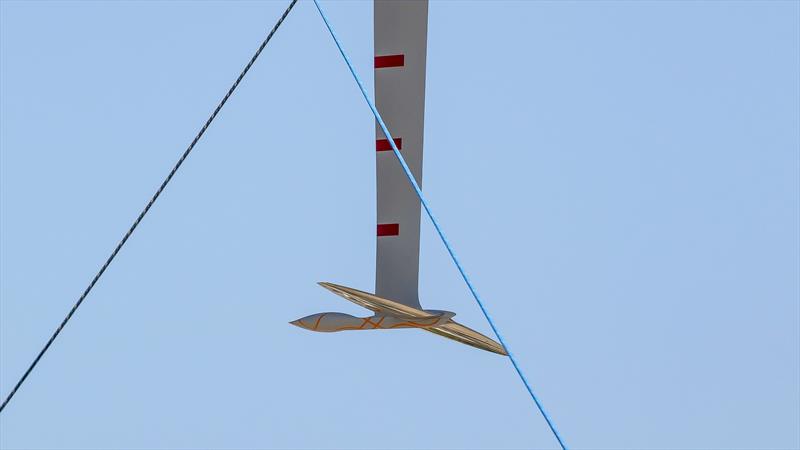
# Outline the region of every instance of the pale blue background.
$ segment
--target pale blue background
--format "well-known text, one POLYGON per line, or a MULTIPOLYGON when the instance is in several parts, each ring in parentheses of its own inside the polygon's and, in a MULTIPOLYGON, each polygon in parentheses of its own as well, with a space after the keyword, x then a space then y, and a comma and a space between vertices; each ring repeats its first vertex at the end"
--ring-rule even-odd
MULTIPOLYGON (((575 448, 796 448, 800 446, 799 207, 800 7, 797 2, 672 2, 435 3, 431 4, 424 189, 474 281, 568 444, 575 448)), ((301 1, 168 190, 0 419, 2 448, 550 448, 556 444, 506 359, 417 331, 315 334, 287 325, 290 320, 319 311, 361 311, 314 284, 326 280, 371 290, 374 276, 374 122, 312 5, 301 1)), ((4 2, 0 5, 2 190, 0 392, 4 397, 117 242, 287 4, 282 2, 4 2)), ((425 218, 423 227, 420 294, 425 307, 455 310, 463 324, 490 331, 425 218)), ((372 17, 371 2, 327 3, 328 12, 367 85, 371 87, 372 17)))

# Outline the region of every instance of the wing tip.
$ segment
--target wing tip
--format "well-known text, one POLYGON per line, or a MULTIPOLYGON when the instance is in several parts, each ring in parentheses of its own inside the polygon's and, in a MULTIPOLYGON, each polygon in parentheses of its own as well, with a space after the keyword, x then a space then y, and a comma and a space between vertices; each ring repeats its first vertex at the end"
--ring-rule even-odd
POLYGON ((504 346, 496 341, 457 322, 451 320, 445 325, 423 329, 449 339, 480 349, 505 356, 509 356, 504 346))

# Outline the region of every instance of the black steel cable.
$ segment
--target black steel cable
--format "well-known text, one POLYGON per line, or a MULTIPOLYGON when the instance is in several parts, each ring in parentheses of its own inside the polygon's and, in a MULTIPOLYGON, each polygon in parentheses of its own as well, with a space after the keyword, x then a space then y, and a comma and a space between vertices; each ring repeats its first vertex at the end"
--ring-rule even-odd
POLYGON ((0 406, 1 413, 49 348, 111 263, 166 187, 204 133, 245 76, 294 6, 298 0, 292 0, 277 22, 252 57, 228 91, 174 166, 168 175, 129 229, 94 277, 88 286, 25 372, 0 406))

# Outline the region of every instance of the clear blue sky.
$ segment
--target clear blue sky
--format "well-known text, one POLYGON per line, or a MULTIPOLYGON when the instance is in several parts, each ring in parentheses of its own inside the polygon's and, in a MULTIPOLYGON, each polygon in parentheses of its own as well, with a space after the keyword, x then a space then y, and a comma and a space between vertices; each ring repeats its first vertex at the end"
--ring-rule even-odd
MULTIPOLYGON (((488 306, 569 445, 577 448, 800 448, 800 181, 800 3, 792 1, 622 2, 434 2, 430 7, 424 187, 431 203, 488 306)), ((301 2, 120 256, 0 418, 0 446, 7 448, 542 448, 556 445, 506 359, 414 330, 315 335, 286 322, 317 311, 361 311, 315 285, 323 280, 371 290, 374 280, 374 131, 372 119, 311 2, 301 2)), ((0 7, 0 246, 0 392, 4 397, 117 242, 287 4, 282 2, 1 2, 0 7)), ((423 306, 456 311, 460 321, 486 333, 490 330, 424 218, 420 289, 423 306)), ((372 2, 326 2, 328 13, 364 79, 371 86, 372 2)))

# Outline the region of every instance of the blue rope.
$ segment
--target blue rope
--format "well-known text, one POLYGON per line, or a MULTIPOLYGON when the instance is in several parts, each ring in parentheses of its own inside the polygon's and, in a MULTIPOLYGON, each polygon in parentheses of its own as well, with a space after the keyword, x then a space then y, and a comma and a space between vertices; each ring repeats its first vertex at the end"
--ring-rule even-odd
POLYGON ((493 331, 506 351, 513 366, 562 449, 567 449, 562 439, 544 408, 533 391, 526 377, 519 366, 513 354, 500 333, 460 263, 423 195, 422 191, 401 154, 395 144, 393 139, 382 118, 366 91, 361 81, 337 37, 318 0, 313 1, 333 39, 371 110, 402 167, 409 181, 413 187, 433 225, 461 275, 493 331))

